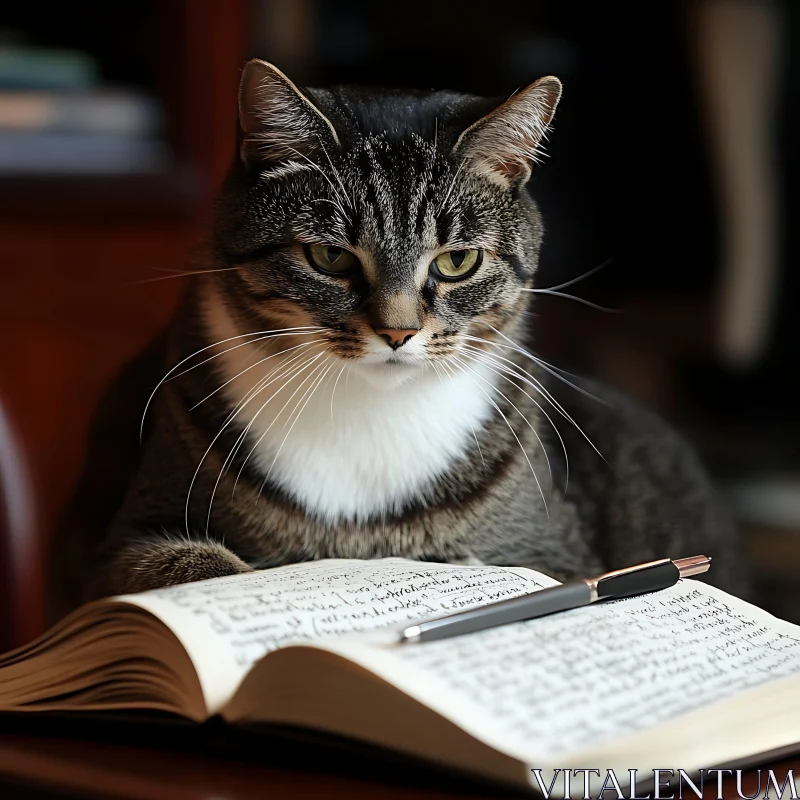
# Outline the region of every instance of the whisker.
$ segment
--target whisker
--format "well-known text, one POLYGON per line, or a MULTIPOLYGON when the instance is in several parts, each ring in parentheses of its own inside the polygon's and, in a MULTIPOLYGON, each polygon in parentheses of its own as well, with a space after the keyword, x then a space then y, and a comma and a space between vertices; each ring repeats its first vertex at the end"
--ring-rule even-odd
MULTIPOLYGON (((274 466, 281 452, 293 429, 309 402, 324 379, 331 371, 335 365, 330 363, 321 374, 312 384, 306 392, 303 399, 295 406, 296 415, 281 443, 271 464, 263 480, 257 496, 260 497, 261 492, 266 484, 274 466), (302 401, 302 407, 297 411, 297 408, 302 401)), ((326 365, 320 365, 321 367, 326 365)))
MULTIPOLYGON (((293 356, 286 363, 273 368, 254 388, 250 393, 254 396, 258 394, 276 381, 281 379, 294 370, 294 374, 289 377, 284 384, 273 393, 253 415, 234 443, 228 456, 228 463, 233 463, 256 420, 267 405, 279 394, 281 389, 285 388, 315 360, 315 356, 310 356, 306 353, 298 353, 293 356), (283 367, 283 371, 273 379, 269 380, 275 372, 283 367), (295 362, 305 357, 304 361, 299 364, 295 362)), ((233 483, 233 489, 231 489, 231 501, 234 497, 239 480, 246 464, 242 464, 233 483)))
MULTIPOLYGON (((534 356, 542 367, 548 367, 561 375, 566 375, 576 379, 577 380, 584 380, 583 376, 560 367, 558 367, 551 363, 546 361, 539 356, 534 356)), ((607 405, 607 402, 601 398, 587 393, 587 395, 597 402, 602 404, 607 405)), ((511 346, 495 343, 495 347, 500 347, 507 350, 515 350, 511 346)), ((572 386, 578 391, 582 388, 578 386, 572 386)))
POLYGON ((324 145, 320 137, 318 137, 319 143, 325 155, 330 167, 340 186, 345 197, 349 203, 352 210, 355 206, 355 204, 352 197, 349 196, 343 182, 340 174, 334 165, 327 150, 324 145))
MULTIPOLYGON (((231 453, 231 462, 235 459, 251 428, 266 406, 285 388, 298 376, 314 363, 324 353, 320 353, 309 357, 294 367, 290 367, 275 378, 262 386, 258 387, 258 393, 274 382, 286 376, 289 371, 294 373, 262 404, 247 424, 234 446, 231 453)), ((237 474, 231 494, 231 500, 234 496, 238 482, 246 466, 247 461, 258 446, 258 441, 248 454, 237 474)), ((264 433, 268 432, 277 419, 277 414, 264 433)), ((283 408, 278 413, 282 412, 283 408)))
POLYGON ((568 413, 562 406, 539 380, 529 372, 513 361, 498 354, 494 353, 489 354, 484 351, 465 344, 464 348, 469 351, 489 356, 495 360, 495 365, 519 378, 538 392, 563 416, 577 427, 577 425, 568 413), (502 365, 497 363, 499 361, 506 362, 502 365))
POLYGON ((307 156, 288 145, 285 146, 292 151, 298 156, 306 160, 329 184, 338 202, 336 204, 343 217, 348 223, 352 224, 352 220, 345 210, 344 205, 348 201, 340 195, 334 183, 319 165, 307 156))
POLYGON ((190 270, 162 276, 153 278, 127 282, 126 285, 137 285, 163 281, 172 279, 219 272, 236 271, 244 268, 244 266, 234 266, 222 268, 199 270, 190 270))
POLYGON ((566 446, 563 438, 558 428, 544 407, 522 387, 509 378, 508 374, 515 374, 500 365, 494 364, 488 359, 474 355, 470 357, 478 363, 482 363, 500 377, 514 386, 534 403, 550 424, 557 436, 561 444, 565 459, 565 484, 562 495, 562 499, 566 494, 569 483, 569 460, 566 446))
MULTIPOLYGON (((264 406, 262 406, 240 433, 224 461, 218 475, 211 493, 206 523, 206 533, 208 536, 215 494, 223 475, 227 469, 234 461, 246 437, 256 418, 264 406)), ((257 386, 251 391, 250 395, 242 406, 258 395, 267 386, 292 371, 291 366, 266 385, 257 386)), ((310 358, 297 367, 295 373, 283 385, 284 387, 299 374, 304 366, 310 363, 313 359, 310 358)), ((241 471, 237 475, 231 495, 232 500, 241 471)), ((294 361, 306 354, 300 354, 293 358, 294 361)), ((271 371, 267 377, 280 368, 280 366, 271 371)), ((278 393, 279 388, 272 396, 278 393)))
MULTIPOLYGON (((537 391, 548 399, 556 409, 560 404, 553 402, 553 396, 545 386, 533 375, 520 365, 496 352, 489 352, 465 343, 464 348, 473 352, 484 355, 503 362, 527 376, 530 380, 535 382, 535 386, 531 384, 537 391)), ((522 352, 513 347, 492 342, 474 337, 469 336, 465 338, 478 341, 514 352, 522 352)), ((560 380, 594 400, 601 403, 606 404, 603 400, 592 395, 579 387, 574 385, 559 375, 556 375, 560 380)), ((550 365, 535 358, 534 363, 546 369, 550 365)))
MULTIPOLYGON (((478 378, 486 384, 509 404, 530 428, 543 452, 548 468, 550 481, 549 494, 552 494, 553 488, 553 473, 548 453, 546 448, 540 437, 538 432, 535 427, 515 404, 511 401, 509 397, 495 386, 492 382, 487 380, 483 376, 477 375, 478 378)), ((482 363, 477 359, 471 359, 477 363, 482 363)))
MULTIPOLYGON (((441 374, 438 368, 438 365, 434 362, 430 362, 430 365, 433 369, 440 383, 443 383, 443 379, 441 374)), ((442 367, 444 362, 441 362, 442 367)))
MULTIPOLYGON (((306 353, 295 354, 286 364, 279 365, 274 368, 254 387, 244 397, 229 414, 201 459, 194 477, 197 477, 204 460, 219 437, 238 414, 267 386, 283 377, 293 370, 292 364, 307 355, 306 353), (283 372, 267 383, 271 375, 283 368, 283 372)), ((232 462, 238 452, 240 445, 261 409, 260 408, 239 436, 223 463, 212 490, 206 524, 206 536, 208 536, 213 503, 216 490, 228 465, 232 462)), ((187 514, 190 496, 194 481, 193 479, 187 498, 187 514)), ((310 363, 313 357, 308 357, 306 363, 310 363)), ((292 380, 294 376, 288 379, 292 380)))
MULTIPOLYGON (((486 397, 492 405, 501 416, 517 442, 528 464, 540 493, 547 516, 549 520, 549 512, 541 485, 528 455, 519 438, 504 413, 487 392, 473 379, 471 379, 475 385, 486 397)), ((452 356, 453 360, 471 373, 477 377, 481 377, 472 368, 465 364, 456 356, 452 356)))
POLYGON ((189 411, 193 411, 205 402, 218 392, 222 390, 235 380, 242 376, 247 372, 255 368, 269 360, 286 354, 298 349, 304 348, 314 344, 325 343, 321 338, 310 342, 304 342, 289 348, 270 355, 241 370, 235 375, 224 382, 205 397, 190 408, 189 411))
MULTIPOLYGON (((581 434, 600 457, 605 461, 605 458, 592 441, 573 418, 543 385, 540 381, 519 365, 509 359, 496 354, 491 354, 492 358, 505 362, 518 372, 512 374, 522 380, 545 397, 556 410, 575 427, 576 430, 581 434)), ((485 355, 490 355, 483 351, 473 347, 474 350, 485 355)), ((489 344, 493 344, 485 340, 480 340, 489 344)), ((464 345, 465 348, 470 348, 470 345, 464 345)), ((526 354, 525 351, 519 350, 522 354, 526 354)))
MULTIPOLYGON (((174 371, 178 369, 185 363, 201 353, 225 343, 251 336, 260 336, 272 333, 276 331, 257 331, 238 335, 222 340, 218 341, 199 349, 183 359, 179 363, 174 366, 163 376, 150 395, 145 405, 140 426, 140 444, 142 439, 145 418, 149 407, 155 395, 164 382, 168 380, 174 371)), ((309 329, 305 325, 302 329, 298 328, 298 330, 305 330, 309 329)), ((277 329, 277 331, 287 331, 292 329, 277 329)))
POLYGON ((330 407, 331 419, 331 423, 334 424, 334 399, 337 386, 342 374, 345 370, 348 365, 348 362, 344 362, 341 369, 338 374, 334 383, 333 389, 331 394, 330 407))
POLYGON ((488 341, 479 337, 472 337, 488 345, 505 349, 510 349, 523 355, 544 370, 560 380, 564 383, 585 396, 593 400, 602 404, 607 405, 605 401, 597 397, 586 390, 563 377, 559 372, 570 374, 563 370, 557 370, 546 362, 532 354, 513 341, 496 329, 491 328, 510 344, 504 345, 500 343, 488 341))
MULTIPOLYGON (((309 385, 294 405, 281 426, 280 433, 286 430, 287 426, 291 424, 294 416, 305 399, 309 396, 309 392, 318 385, 318 379, 324 378, 329 371, 328 366, 324 361, 316 367, 308 377, 312 380, 309 385)), ((273 459, 273 466, 275 460, 273 459)))
POLYGON ((291 336, 314 335, 324 332, 323 328, 316 329, 297 329, 299 330, 286 329, 283 331, 270 332, 267 334, 251 340, 231 347, 221 351, 188 368, 177 374, 170 377, 169 381, 176 380, 191 371, 198 368, 211 361, 237 349, 269 339, 291 336))
POLYGON ((576 296, 567 294, 552 290, 547 289, 521 288, 520 291, 529 293, 546 295, 558 297, 575 301, 596 310, 608 313, 621 313, 621 309, 608 308, 576 296))
MULTIPOLYGON (((307 353, 297 353, 283 363, 276 365, 248 391, 243 400, 248 402, 274 382, 286 376, 294 369, 298 369, 311 362, 314 356, 307 353), (297 364, 298 360, 302 363, 297 364), (276 372, 281 374, 275 375, 276 372)), ((257 412, 245 427, 243 432, 244 436, 249 430, 258 414, 257 412)), ((239 448, 239 440, 230 453, 231 459, 235 458, 239 448)))
MULTIPOLYGON (((281 427, 281 433, 285 430, 287 425, 291 422, 292 418, 300 404, 307 395, 309 390, 306 391, 296 404, 281 427)), ((330 368, 324 370, 321 376, 323 378, 327 375, 330 377, 331 370, 334 364, 330 364, 330 368)), ((314 380, 311 385, 315 387, 318 385, 316 380, 314 380)), ((327 365, 323 362, 319 367, 324 367, 327 365)))
POLYGON ((341 211, 341 204, 328 198, 317 198, 309 201, 311 203, 328 203, 332 205, 341 211))
POLYGON ((558 285, 551 287, 546 287, 547 291, 557 291, 566 288, 590 277, 610 265, 615 260, 616 256, 611 256, 597 266, 583 274, 558 285))
POLYGON ((141 265, 140 268, 164 273, 181 274, 186 274, 190 271, 186 269, 173 268, 169 268, 150 265, 141 265))
POLYGON ((442 202, 438 205, 434 214, 434 218, 438 218, 438 217, 444 209, 449 199, 456 184, 456 182, 461 172, 467 163, 466 161, 462 161, 454 174, 449 187, 442 202))
MULTIPOLYGON (((230 414, 218 432, 214 437, 200 460, 190 483, 187 495, 185 510, 185 522, 187 533, 189 533, 189 511, 191 494, 195 483, 206 457, 211 451, 214 445, 234 418, 253 398, 255 393, 248 398, 238 404, 230 414)), ((208 527, 205 534, 208 536, 208 527)), ((318 358, 321 354, 313 358, 318 358)))
POLYGON ((349 377, 351 373, 353 365, 353 362, 351 361, 348 367, 347 371, 345 375, 345 389, 346 401, 349 402, 349 377))
MULTIPOLYGON (((283 447, 297 420, 305 407, 304 399, 311 396, 318 385, 330 368, 323 362, 313 369, 297 388, 278 413, 273 421, 275 422, 291 400, 305 385, 308 380, 310 383, 296 403, 281 427, 282 432, 303 403, 302 407, 290 426, 289 430, 282 441, 260 485, 256 498, 257 503, 283 447)), ((269 423, 268 431, 273 423, 269 423)))
MULTIPOLYGON (((470 421, 469 425, 478 451, 483 465, 484 469, 486 468, 486 462, 483 455, 475 429, 470 421)), ((442 367, 447 371, 450 376, 451 383, 452 385, 452 375, 449 371, 453 368, 447 363, 447 359, 444 359, 441 363, 442 367)))
MULTIPOLYGON (((254 444, 245 458, 237 476, 237 483, 247 463, 260 444, 283 412, 295 396, 316 373, 323 365, 318 365, 305 377, 275 415, 270 423, 262 433, 254 444)), ((297 374, 303 372, 315 363, 319 358, 323 357, 324 353, 320 353, 314 356, 310 363, 299 370, 297 374)), ((280 389, 270 397, 259 410, 256 415, 260 414, 263 409, 278 393, 280 389)))
MULTIPOLYGON (((568 374, 563 370, 558 370, 547 362, 531 353, 509 338, 501 332, 496 331, 514 349, 553 376, 588 398, 604 405, 608 405, 608 403, 595 395, 563 377, 562 373, 568 374)), ((572 376, 577 378, 580 376, 572 376)))

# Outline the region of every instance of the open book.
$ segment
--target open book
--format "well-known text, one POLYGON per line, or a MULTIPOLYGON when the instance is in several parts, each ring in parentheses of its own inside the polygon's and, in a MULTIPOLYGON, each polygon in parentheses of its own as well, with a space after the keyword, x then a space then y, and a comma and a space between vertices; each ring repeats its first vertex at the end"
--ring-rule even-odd
POLYGON ((34 712, 146 709, 171 712, 199 722, 218 714, 231 724, 291 725, 348 737, 510 784, 535 786, 532 768, 546 776, 561 768, 616 769, 622 777, 631 769, 681 768, 687 770, 729 764, 800 742, 800 629, 714 588, 688 579, 655 594, 593 606, 446 640, 420 644, 399 644, 398 631, 410 623, 554 585, 554 579, 523 568, 441 565, 388 559, 372 561, 331 560, 307 563, 99 601, 81 608, 40 639, 0 658, 0 710, 34 712))

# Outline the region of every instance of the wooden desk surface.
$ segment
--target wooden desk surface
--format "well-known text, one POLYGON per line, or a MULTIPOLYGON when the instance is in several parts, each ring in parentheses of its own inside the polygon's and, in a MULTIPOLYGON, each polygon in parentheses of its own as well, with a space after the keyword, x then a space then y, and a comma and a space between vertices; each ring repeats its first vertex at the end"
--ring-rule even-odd
MULTIPOLYGON (((55 734, 18 731, 0 730, 0 798, 51 798, 70 797, 139 800, 227 800, 319 798, 338 800, 454 800, 458 798, 519 798, 527 796, 474 785, 439 774, 419 773, 401 767, 351 759, 345 766, 320 756, 313 748, 286 758, 266 741, 263 756, 243 758, 166 745, 162 742, 133 743, 84 735, 80 729, 76 738, 64 736, 63 729, 55 734)), ((789 769, 800 779, 800 757, 768 765, 781 783, 789 769)), ((759 783, 756 769, 744 774, 741 787, 745 795, 755 795, 759 783)), ((736 782, 730 777, 722 785, 725 800, 738 798, 736 782)), ((716 782, 706 785, 705 800, 716 799, 716 782)), ((168 733, 178 743, 181 729, 168 733)), ((759 797, 763 797, 766 778, 764 774, 759 797)))

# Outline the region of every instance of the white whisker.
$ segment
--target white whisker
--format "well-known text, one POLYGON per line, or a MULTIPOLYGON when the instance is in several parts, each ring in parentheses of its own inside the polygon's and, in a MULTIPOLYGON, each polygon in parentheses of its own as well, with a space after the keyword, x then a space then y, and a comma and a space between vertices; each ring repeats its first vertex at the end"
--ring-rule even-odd
POLYGON ((547 372, 560 380, 564 383, 585 396, 597 402, 607 405, 606 402, 565 378, 549 364, 541 359, 535 356, 501 332, 490 326, 499 335, 508 343, 508 346, 483 340, 483 342, 497 347, 514 350, 527 358, 547 372))
MULTIPOLYGON (((489 355, 493 358, 507 363, 516 371, 515 376, 522 380, 545 397, 550 403, 564 418, 570 422, 604 461, 605 459, 593 442, 572 417, 544 386, 540 381, 513 361, 497 354, 489 354, 482 350, 473 348, 484 355, 489 355)), ((472 339, 476 339, 488 344, 497 344, 474 337, 466 337, 472 339)), ((513 349, 529 356, 531 356, 524 351, 515 347, 513 349)), ((465 348, 470 348, 470 345, 465 345, 465 348)))
POLYGON ((466 161, 462 161, 454 174, 447 191, 441 203, 437 207, 434 216, 435 218, 439 216, 444 209, 449 200, 458 178, 461 172, 464 168, 466 164, 466 161))
POLYGON ((349 379, 353 364, 352 360, 348 367, 347 371, 345 375, 345 389, 346 401, 349 401, 349 379))
MULTIPOLYGON (((241 334, 218 341, 199 349, 182 360, 174 366, 163 376, 150 395, 145 405, 140 426, 140 443, 143 436, 144 421, 151 402, 161 386, 168 380, 174 371, 178 369, 184 364, 199 354, 225 343, 250 336, 263 336, 280 331, 281 332, 292 330, 293 329, 278 329, 275 331, 261 331, 241 334)), ((295 330, 309 330, 308 325, 295 330)), ((313 330, 318 331, 323 329, 319 328, 313 330)))
POLYGON ((348 362, 344 362, 342 367, 337 376, 332 390, 330 403, 331 423, 334 424, 334 399, 339 380, 346 367, 348 367, 348 362))
POLYGON ((473 360, 484 365, 504 380, 510 383, 527 397, 532 402, 536 405, 539 410, 547 420, 556 434, 561 444, 565 459, 565 483, 563 495, 566 495, 569 483, 569 460, 566 445, 560 432, 553 420, 542 405, 523 388, 513 381, 508 375, 510 374, 516 376, 516 374, 507 368, 491 360, 493 358, 488 354, 482 354, 481 358, 476 355, 470 356, 473 360))
POLYGON ((291 147, 286 144, 287 149, 291 150, 298 156, 306 160, 329 184, 337 200, 335 204, 346 221, 352 224, 352 220, 346 211, 344 206, 347 202, 346 197, 342 197, 334 183, 319 165, 304 154, 291 147))
POLYGON ((163 281, 172 279, 219 272, 236 271, 244 268, 241 266, 231 266, 222 268, 199 270, 176 271, 172 274, 141 280, 128 282, 128 285, 137 285, 163 281))
MULTIPOLYGON (((519 438, 504 413, 491 397, 477 382, 472 379, 475 386, 485 395, 487 399, 503 419, 512 434, 517 442, 527 462, 541 495, 546 514, 549 520, 549 512, 543 490, 529 457, 519 438)), ((474 375, 481 378, 472 368, 465 364, 456 356, 452 356, 453 360, 474 375)))
POLYGON ((469 345, 464 345, 464 349, 485 355, 495 359, 495 365, 499 368, 507 370, 511 374, 523 381, 532 388, 543 396, 549 402, 551 406, 576 427, 580 432, 580 429, 577 424, 563 407, 537 378, 513 361, 498 354, 494 353, 488 353, 478 348, 474 348, 469 345), (499 364, 500 361, 505 362, 505 364, 499 364))
MULTIPOLYGON (((187 534, 189 533, 189 511, 191 495, 194 485, 200 472, 205 459, 211 451, 214 445, 234 418, 253 398, 257 392, 256 392, 237 405, 227 418, 218 432, 214 437, 201 458, 190 483, 187 495, 185 510, 185 522, 187 534)), ((205 534, 208 536, 208 527, 205 534)), ((319 354, 313 358, 318 357, 323 354, 319 354)))
POLYGON ((257 496, 259 496, 267 482, 274 466, 288 438, 311 398, 315 393, 318 387, 333 368, 335 364, 329 364, 321 374, 309 388, 304 395, 305 400, 301 399, 295 407, 297 413, 281 443, 263 480, 257 496), (297 407, 301 401, 303 403, 298 412, 297 407))
MULTIPOLYGON (((279 410, 251 448, 244 460, 237 475, 236 482, 237 483, 247 463, 272 427, 278 420, 283 412, 295 396, 316 373, 323 365, 318 365, 304 378, 279 410)), ((319 353, 311 359, 310 363, 297 371, 293 378, 307 369, 322 357, 325 353, 319 353)), ((271 396, 261 407, 254 417, 253 421, 273 398, 279 393, 280 389, 276 393, 271 396)))
POLYGON ((321 139, 319 139, 319 143, 325 155, 330 167, 340 186, 345 197, 348 201, 351 208, 356 207, 352 197, 349 196, 343 182, 340 174, 334 165, 327 150, 324 145, 321 139))
MULTIPOLYGON (((290 358, 288 362, 276 366, 244 396, 240 402, 236 404, 222 425, 218 433, 201 459, 194 477, 197 477, 204 460, 219 437, 238 414, 267 386, 284 377, 293 370, 292 364, 308 354, 300 353, 290 358), (283 371, 272 380, 268 380, 275 372, 283 369, 283 371)), ((206 524, 206 535, 208 537, 213 503, 216 490, 228 465, 232 463, 253 421, 251 420, 241 433, 223 462, 211 494, 206 524)), ((187 494, 187 515, 190 496, 194 481, 194 478, 187 494)), ((308 357, 306 363, 310 363, 314 357, 308 357)), ((293 374, 286 383, 294 379, 293 374)), ((188 516, 187 518, 187 531, 188 529, 188 516)))
POLYGON ((620 313, 622 309, 614 309, 606 307, 600 305, 576 296, 567 294, 552 290, 547 289, 521 288, 520 291, 529 293, 547 295, 558 297, 575 301, 596 310, 608 313, 620 313))
MULTIPOLYGON (((550 479, 549 494, 552 494, 553 486, 553 473, 547 449, 541 439, 536 427, 532 424, 518 407, 512 402, 508 396, 490 382, 481 376, 476 374, 482 382, 486 383, 490 388, 502 397, 523 420, 528 426, 532 432, 541 448, 547 464, 550 479)), ((482 362, 474 357, 472 361, 476 363, 482 362)))
POLYGON ((231 347, 221 351, 186 369, 179 373, 168 378, 168 381, 176 380, 189 372, 202 366, 228 353, 245 346, 255 344, 268 339, 281 338, 289 336, 316 335, 324 331, 323 327, 315 329, 310 329, 296 330, 288 329, 278 332, 271 332, 246 342, 231 347))
MULTIPOLYGON (((285 376, 288 372, 292 372, 291 376, 263 403, 249 421, 236 443, 232 452, 232 460, 236 457, 247 435, 266 406, 297 377, 316 362, 323 353, 319 353, 308 358, 297 365, 285 371, 267 384, 258 388, 258 393, 267 386, 285 376)), ((235 494, 236 487, 249 459, 257 447, 260 439, 250 451, 238 471, 231 494, 231 499, 235 494)), ((288 400, 273 419, 267 430, 271 428, 289 401, 288 400)))
POLYGON ((190 408, 189 411, 193 411, 235 380, 242 376, 247 372, 274 358, 278 357, 299 349, 305 348, 313 344, 324 343, 323 339, 317 339, 310 342, 305 342, 270 355, 257 361, 253 364, 243 369, 235 375, 227 380, 190 408))
POLYGON ((557 291, 566 288, 590 277, 601 270, 605 268, 613 262, 616 256, 611 256, 600 264, 587 272, 558 285, 551 287, 544 287, 549 291, 557 291))
MULTIPOLYGON (((475 429, 470 421, 469 426, 471 431, 484 468, 486 468, 486 462, 483 455, 475 429)), ((456 368, 450 366, 447 362, 447 358, 441 362, 441 366, 447 371, 451 384, 453 383, 451 370, 456 368)))

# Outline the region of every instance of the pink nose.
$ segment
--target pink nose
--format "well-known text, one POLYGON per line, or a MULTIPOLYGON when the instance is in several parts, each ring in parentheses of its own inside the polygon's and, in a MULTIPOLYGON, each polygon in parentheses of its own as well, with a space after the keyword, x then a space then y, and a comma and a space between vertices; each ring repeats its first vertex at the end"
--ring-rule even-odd
POLYGON ((374 328, 375 332, 385 340, 389 346, 396 350, 410 340, 419 331, 415 329, 402 329, 380 328, 374 328))

